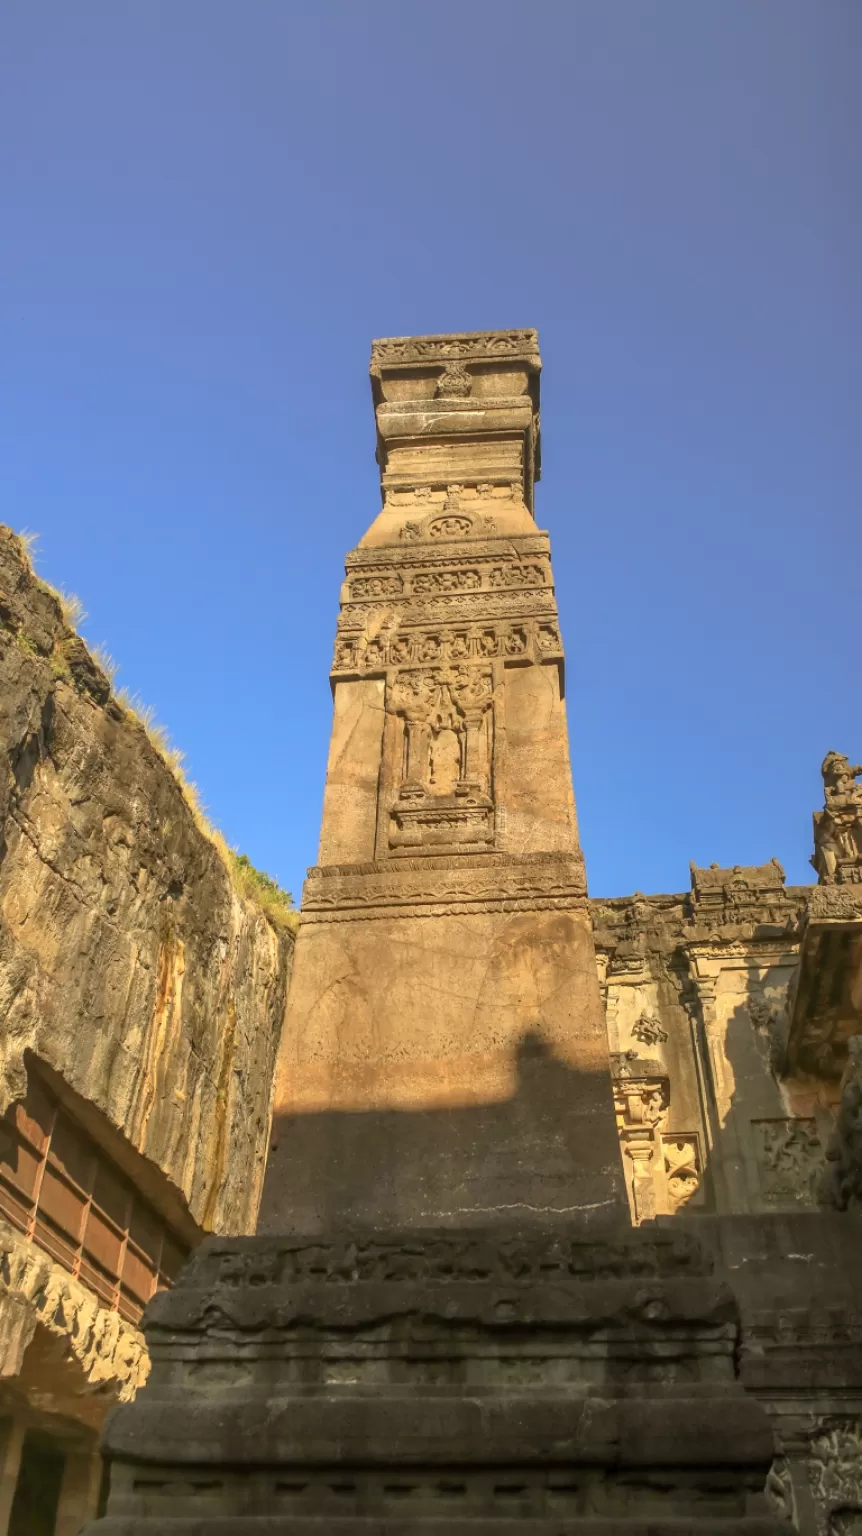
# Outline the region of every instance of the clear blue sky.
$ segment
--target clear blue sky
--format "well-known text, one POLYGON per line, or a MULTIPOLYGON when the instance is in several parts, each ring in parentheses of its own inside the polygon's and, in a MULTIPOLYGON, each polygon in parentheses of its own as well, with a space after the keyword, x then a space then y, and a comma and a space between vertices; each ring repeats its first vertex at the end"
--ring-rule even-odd
POLYGON ((1 518, 41 532, 41 573, 80 594, 89 614, 82 631, 120 662, 120 681, 156 708, 228 838, 298 895, 305 866, 314 862, 330 720, 329 668, 342 562, 379 505, 367 363, 372 336, 537 325, 544 359, 544 466, 537 520, 550 530, 565 641, 575 784, 591 886, 598 895, 686 888, 689 863, 784 861, 790 880, 809 880, 810 813, 820 801, 819 760, 832 747, 862 759, 859 626, 862 537, 862 176, 862 4, 857 0, 168 0, 5 0, 0 41, 0 138, 3 180, 1 518))

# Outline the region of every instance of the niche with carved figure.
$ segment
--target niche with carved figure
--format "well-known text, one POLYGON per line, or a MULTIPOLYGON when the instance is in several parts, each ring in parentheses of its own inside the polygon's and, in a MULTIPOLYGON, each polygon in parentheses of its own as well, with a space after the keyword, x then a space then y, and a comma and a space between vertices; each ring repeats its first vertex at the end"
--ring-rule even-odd
POLYGON ((389 807, 389 850, 393 852, 453 849, 465 846, 481 848, 493 847, 494 829, 492 790, 493 724, 493 681, 490 667, 453 667, 401 670, 387 689, 387 712, 398 720, 401 729, 400 780, 395 787, 395 804, 389 807))

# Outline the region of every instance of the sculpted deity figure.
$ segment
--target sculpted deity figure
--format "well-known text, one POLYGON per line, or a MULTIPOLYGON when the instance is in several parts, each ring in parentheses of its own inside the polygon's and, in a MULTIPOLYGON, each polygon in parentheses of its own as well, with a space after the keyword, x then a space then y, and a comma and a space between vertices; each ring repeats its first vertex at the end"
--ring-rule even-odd
POLYGON ((833 884, 848 880, 862 880, 862 786, 856 782, 862 773, 862 765, 852 765, 845 754, 830 751, 824 759, 821 770, 824 783, 825 808, 814 815, 815 852, 811 861, 822 884, 833 884))

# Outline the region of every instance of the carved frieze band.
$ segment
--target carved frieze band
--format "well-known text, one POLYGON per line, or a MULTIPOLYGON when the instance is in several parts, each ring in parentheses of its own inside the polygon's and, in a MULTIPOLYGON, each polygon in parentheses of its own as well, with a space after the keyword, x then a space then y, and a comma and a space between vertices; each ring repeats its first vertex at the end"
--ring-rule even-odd
POLYGON ((361 603, 344 603, 338 618, 338 629, 359 632, 372 627, 379 617, 381 627, 384 616, 394 622, 408 622, 412 624, 478 624, 502 619, 541 618, 556 619, 556 605, 552 588, 524 589, 501 592, 465 591, 422 598, 380 598, 361 603))
POLYGON ((476 359, 522 358, 537 366, 539 362, 537 332, 533 329, 483 333, 443 335, 428 337, 386 338, 374 340, 372 347, 371 368, 372 374, 382 367, 408 363, 429 363, 462 359, 476 359))
POLYGON ((342 921, 476 911, 525 911, 586 909, 586 883, 582 859, 517 862, 498 855, 477 867, 462 867, 463 858, 406 860, 396 869, 374 865, 352 870, 310 869, 302 901, 303 922, 342 921))
POLYGON ((351 574, 348 579, 348 593, 350 602, 376 602, 385 599, 434 596, 453 593, 541 588, 550 583, 550 567, 541 563, 508 561, 493 563, 476 561, 469 564, 441 563, 433 569, 413 570, 407 568, 402 571, 381 569, 371 574, 351 574))
MULTIPOLYGON (((430 541, 419 548, 411 535, 401 535, 402 543, 376 546, 360 545, 346 557, 345 568, 348 576, 375 571, 382 566, 397 569, 422 569, 433 559, 434 566, 463 563, 465 555, 463 524, 470 520, 472 532, 469 543, 469 558, 496 561, 515 557, 522 563, 528 560, 548 560, 550 556, 548 535, 541 532, 502 539, 487 537, 487 520, 465 515, 460 505, 455 521, 460 525, 456 533, 449 517, 426 515, 418 525, 421 539, 430 541)), ((408 509, 414 505, 425 506, 418 490, 409 493, 392 493, 386 503, 397 510, 408 509)))
POLYGON ((464 663, 485 661, 491 658, 508 658, 528 657, 540 660, 556 658, 562 656, 562 644, 556 621, 540 622, 530 620, 520 624, 494 624, 465 628, 401 630, 393 634, 383 632, 368 638, 362 635, 340 634, 336 641, 332 672, 349 674, 379 672, 385 668, 448 662, 464 663))

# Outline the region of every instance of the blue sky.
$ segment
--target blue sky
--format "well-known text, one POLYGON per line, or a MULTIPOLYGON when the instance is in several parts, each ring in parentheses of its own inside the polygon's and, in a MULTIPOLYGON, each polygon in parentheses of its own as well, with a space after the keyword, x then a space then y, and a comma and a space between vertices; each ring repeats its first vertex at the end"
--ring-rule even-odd
POLYGON ((544 470, 537 520, 550 531, 568 665, 569 716, 576 794, 593 893, 685 889, 689 863, 784 861, 790 880, 809 880, 810 813, 820 802, 819 760, 832 747, 862 759, 858 636, 862 486, 861 4, 850 0, 254 0, 5 0, 0 47, 0 147, 4 204, 0 517, 41 533, 41 573, 79 594, 89 614, 82 631, 121 663, 119 681, 156 708, 228 839, 299 895, 304 868, 315 860, 331 708, 328 673, 343 557, 376 513, 378 494, 367 365, 371 336, 537 325, 542 346, 544 470))

